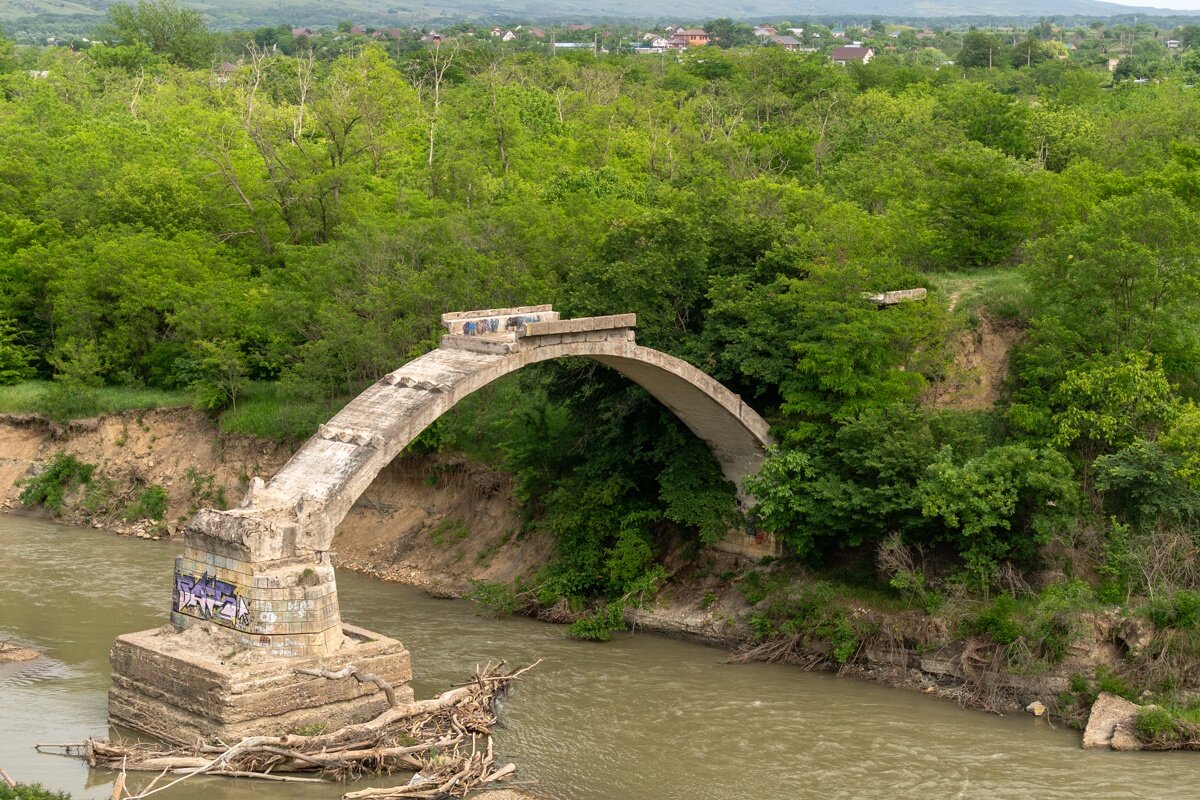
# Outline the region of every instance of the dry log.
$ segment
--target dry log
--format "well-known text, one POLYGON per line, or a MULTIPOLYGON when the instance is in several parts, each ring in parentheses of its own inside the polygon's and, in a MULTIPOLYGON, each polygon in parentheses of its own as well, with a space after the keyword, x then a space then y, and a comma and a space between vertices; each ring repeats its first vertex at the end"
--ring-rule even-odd
POLYGON ((191 748, 166 748, 150 744, 89 739, 79 743, 37 746, 63 748, 67 754, 85 757, 92 766, 133 771, 152 771, 160 773, 139 795, 127 796, 124 800, 141 800, 199 774, 306 783, 352 779, 363 775, 415 770, 422 780, 402 786, 366 789, 346 794, 345 798, 428 798, 461 797, 474 788, 508 778, 517 771, 513 763, 494 770, 491 729, 496 723, 494 703, 515 678, 536 664, 509 674, 501 671, 503 663, 478 669, 473 680, 428 700, 396 705, 391 687, 351 666, 337 672, 305 671, 328 679, 354 678, 377 685, 388 694, 390 706, 374 719, 317 736, 285 735, 247 737, 227 747, 201 743, 191 748), (181 776, 162 786, 155 786, 166 773, 181 776))
POLYGON ((304 674, 334 680, 344 679, 348 677, 354 677, 357 681, 375 683, 384 693, 389 706, 393 708, 396 704, 396 697, 392 686, 385 680, 377 675, 361 672, 355 665, 351 664, 336 672, 324 670, 308 669, 295 670, 299 674, 304 674))

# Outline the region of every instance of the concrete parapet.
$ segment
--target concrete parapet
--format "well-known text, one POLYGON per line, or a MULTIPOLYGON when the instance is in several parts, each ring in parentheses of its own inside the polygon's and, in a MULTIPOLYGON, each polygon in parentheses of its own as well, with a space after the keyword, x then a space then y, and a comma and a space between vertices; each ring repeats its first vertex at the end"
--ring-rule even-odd
POLYGON ((609 330, 625 328, 635 328, 637 323, 636 313, 623 314, 564 320, 532 322, 526 325, 524 331, 525 338, 559 334, 609 330))
POLYGON ((491 309, 461 312, 453 312, 442 315, 441 322, 451 334, 469 336, 492 336, 509 332, 522 330, 528 324, 559 319, 559 313, 554 311, 551 305, 539 305, 497 309, 491 309))
POLYGON ((336 671, 349 663, 390 683, 400 703, 413 700, 411 662, 407 650, 396 640, 347 625, 342 632, 343 644, 323 657, 272 659, 240 645, 226 630, 210 625, 181 632, 169 627, 127 634, 117 639, 110 653, 114 681, 109 693, 109 720, 173 743, 190 744, 197 739, 235 741, 244 736, 281 734, 307 728, 332 728, 372 718, 387 706, 384 696, 374 684, 296 674, 300 668, 336 671))
POLYGON ((891 291, 875 294, 865 294, 864 297, 871 302, 880 305, 894 305, 904 302, 911 302, 925 300, 927 297, 927 289, 923 288, 916 288, 912 289, 891 291))

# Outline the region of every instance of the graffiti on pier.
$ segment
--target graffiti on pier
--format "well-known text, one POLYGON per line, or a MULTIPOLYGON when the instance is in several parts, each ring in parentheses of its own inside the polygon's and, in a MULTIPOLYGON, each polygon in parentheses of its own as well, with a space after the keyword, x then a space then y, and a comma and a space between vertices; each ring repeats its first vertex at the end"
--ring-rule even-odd
POLYGON ((247 628, 250 623, 249 607, 237 590, 236 586, 206 572, 200 577, 176 573, 173 610, 236 628, 247 628))
POLYGON ((527 324, 542 320, 540 315, 535 314, 531 315, 512 315, 471 320, 461 322, 461 334, 468 336, 484 336, 503 332, 522 331, 527 324))

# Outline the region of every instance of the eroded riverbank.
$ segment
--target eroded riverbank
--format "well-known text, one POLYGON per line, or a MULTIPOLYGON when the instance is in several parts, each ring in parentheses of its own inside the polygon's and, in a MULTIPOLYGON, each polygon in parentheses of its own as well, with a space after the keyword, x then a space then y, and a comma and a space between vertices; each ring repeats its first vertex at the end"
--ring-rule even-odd
MULTIPOLYGON (((544 658, 504 705, 497 745, 544 794, 556 800, 724 800, 735 797, 1040 797, 1189 798, 1194 759, 1186 754, 1126 754, 1080 751, 1078 734, 1025 715, 999 717, 858 680, 771 664, 730 665, 720 650, 643 633, 621 634, 605 645, 568 640, 561 628, 522 618, 495 620, 479 617, 468 603, 433 599, 411 588, 344 572, 339 587, 346 619, 401 638, 413 653, 417 696, 429 696, 461 678, 475 664, 506 657, 514 665, 544 658)), ((89 771, 77 761, 33 753, 32 743, 106 734, 107 648, 118 633, 163 624, 175 545, 169 542, 148 542, 8 515, 0 517, 0 634, 46 652, 46 659, 0 668, 0 764, 19 781, 37 781, 87 797, 108 797, 111 776, 89 771)), ((175 797, 208 797, 321 798, 339 795, 340 787, 283 787, 205 779, 175 797)))
MULTIPOLYGON (((0 417, 0 491, 8 507, 18 506, 16 480, 36 472, 59 451, 98 466, 93 484, 68 496, 62 520, 92 527, 117 527, 144 537, 168 539, 199 505, 236 503, 251 475, 271 475, 289 456, 288 448, 248 438, 219 436, 205 417, 184 408, 141 413, 128 412, 61 428, 32 417, 0 417), (152 486, 161 487, 168 501, 162 522, 128 522, 119 501, 152 486)), ((516 535, 520 525, 509 477, 484 466, 440 456, 399 459, 382 472, 340 525, 334 544, 338 568, 424 589, 437 597, 459 597, 474 580, 508 582, 535 574, 553 551, 543 534, 516 535)), ((1080 720, 1081 706, 1069 708, 1056 701, 1067 696, 1074 675, 1089 680, 1150 641, 1145 627, 1113 613, 1091 613, 1075 622, 1075 638, 1057 664, 1028 671, 1006 669, 994 643, 965 640, 950 624, 917 611, 883 613, 851 602, 847 612, 852 622, 872 634, 861 639, 846 672, 887 685, 952 699, 961 704, 1015 714, 1034 701, 1080 720)), ((667 558, 672 576, 662 593, 640 608, 627 609, 627 620, 639 629, 732 650, 754 640, 750 616, 768 601, 756 601, 746 589, 753 581, 771 581, 767 571, 738 556, 713 552, 697 558, 681 549, 667 558)), ((822 642, 805 640, 799 660, 830 665, 822 642)), ((559 622, 564 615, 557 609, 541 609, 559 622)))

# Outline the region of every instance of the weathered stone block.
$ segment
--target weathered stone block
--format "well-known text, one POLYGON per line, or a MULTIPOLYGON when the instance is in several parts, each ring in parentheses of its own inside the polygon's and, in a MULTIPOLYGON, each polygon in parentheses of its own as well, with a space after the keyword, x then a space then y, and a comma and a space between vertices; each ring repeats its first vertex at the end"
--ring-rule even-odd
POLYGON ((350 626, 336 632, 342 643, 328 655, 318 657, 264 658, 261 652, 238 643, 236 634, 211 625, 180 632, 169 627, 124 635, 112 647, 113 684, 109 694, 109 720, 173 743, 192 743, 198 738, 231 740, 250 735, 285 733, 305 726, 346 724, 371 718, 387 706, 382 692, 373 684, 350 679, 336 680, 297 674, 297 669, 337 670, 350 663, 391 683, 400 702, 412 700, 412 691, 407 685, 412 676, 409 654, 399 641, 350 626))

